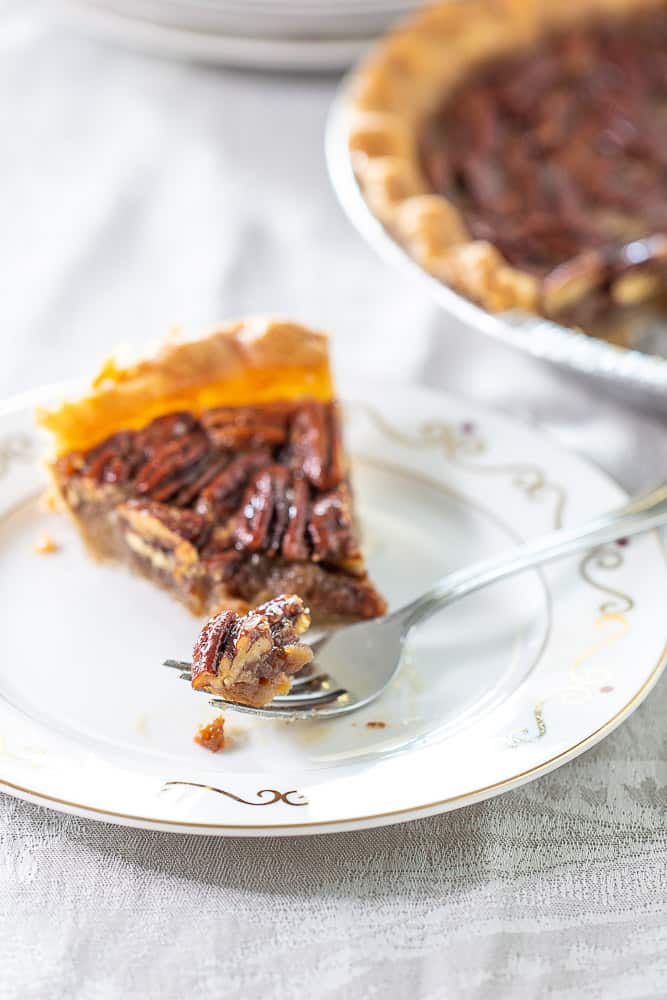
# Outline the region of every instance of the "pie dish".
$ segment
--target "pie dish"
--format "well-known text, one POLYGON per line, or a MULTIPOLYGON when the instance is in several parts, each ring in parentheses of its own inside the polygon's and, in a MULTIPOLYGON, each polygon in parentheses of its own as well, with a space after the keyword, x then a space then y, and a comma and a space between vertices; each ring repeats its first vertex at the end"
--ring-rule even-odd
POLYGON ((232 611, 222 611, 205 624, 194 647, 192 663, 192 688, 212 693, 227 700, 258 707, 268 704, 274 697, 289 690, 292 676, 309 663, 314 658, 311 648, 300 642, 300 637, 310 626, 310 613, 298 595, 280 595, 242 616, 232 611))
POLYGON ((347 139, 355 173, 370 209, 425 270, 490 311, 519 310, 537 312, 584 328, 603 314, 641 305, 662 295, 667 258, 664 129, 667 80, 664 69, 667 8, 663 0, 589 0, 585 3, 538 0, 456 0, 422 10, 382 40, 354 75, 348 99, 349 125, 347 139))
POLYGON ((171 340, 152 357, 127 366, 108 360, 84 397, 38 413, 38 421, 54 435, 56 453, 49 465, 57 491, 95 558, 120 560, 169 591, 197 614, 213 614, 222 608, 243 612, 282 593, 300 593, 319 620, 371 618, 384 612, 384 602, 368 578, 355 530, 352 498, 329 362, 327 337, 297 325, 275 320, 252 319, 235 322, 199 340, 171 340))

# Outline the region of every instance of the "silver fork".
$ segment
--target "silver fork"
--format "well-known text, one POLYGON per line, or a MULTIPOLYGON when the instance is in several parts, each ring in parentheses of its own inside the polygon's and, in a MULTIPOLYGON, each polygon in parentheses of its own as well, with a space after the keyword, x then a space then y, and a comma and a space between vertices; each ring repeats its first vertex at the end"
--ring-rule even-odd
MULTIPOLYGON (((405 641, 410 629, 454 601, 489 584, 538 565, 667 524, 667 483, 577 528, 558 530, 517 546, 512 550, 447 575, 416 600, 381 618, 334 629, 310 644, 315 654, 314 660, 295 677, 289 694, 276 697, 267 707, 255 708, 217 699, 210 700, 212 705, 265 718, 280 719, 333 718, 355 711, 375 700, 387 687, 399 669, 405 641)), ((190 663, 167 659, 163 665, 180 670, 182 679, 190 680, 190 663)))

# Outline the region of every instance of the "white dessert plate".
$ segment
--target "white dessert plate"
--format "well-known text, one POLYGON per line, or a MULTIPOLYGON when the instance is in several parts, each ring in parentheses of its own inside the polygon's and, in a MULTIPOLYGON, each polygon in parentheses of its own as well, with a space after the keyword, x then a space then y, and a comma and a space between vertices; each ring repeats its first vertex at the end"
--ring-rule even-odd
MULTIPOLYGON (((40 502, 46 479, 40 458, 46 444, 32 422, 33 405, 53 402, 63 387, 31 394, 0 406, 0 607, 0 790, 55 809, 135 827, 218 835, 290 835, 362 828, 412 819, 456 808, 509 790, 566 763, 610 733, 646 696, 664 667, 667 635, 667 567, 661 541, 655 533, 531 572, 470 597, 415 630, 399 678, 386 696, 353 716, 327 722, 275 722, 227 714, 228 746, 215 755, 192 742, 196 727, 216 715, 207 700, 159 664, 167 656, 187 658, 200 623, 165 594, 121 567, 91 563, 69 521, 40 502), (58 544, 58 551, 39 555, 33 548, 45 531, 58 544)), ((341 386, 346 405, 346 432, 367 556, 374 579, 394 607, 417 594, 442 574, 561 524, 574 524, 622 501, 625 493, 597 469, 538 434, 469 404, 414 387, 349 382, 341 386)))

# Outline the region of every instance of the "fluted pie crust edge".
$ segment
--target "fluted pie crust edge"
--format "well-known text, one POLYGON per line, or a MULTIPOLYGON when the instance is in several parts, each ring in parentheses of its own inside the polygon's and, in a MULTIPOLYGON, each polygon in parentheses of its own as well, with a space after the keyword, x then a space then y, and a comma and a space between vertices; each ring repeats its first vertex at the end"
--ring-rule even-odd
MULTIPOLYGON (((515 308, 555 315, 563 303, 543 300, 539 281, 534 275, 511 266, 492 242, 474 239, 454 202, 431 191, 420 165, 418 146, 422 123, 472 70, 492 58, 521 52, 537 44, 552 32, 596 18, 622 16, 663 5, 662 0, 451 0, 420 10, 383 37, 353 75, 346 108, 346 137, 353 168, 369 208, 404 248, 428 272, 467 297, 493 312, 515 308)), ((563 293, 570 301, 577 296, 578 289, 564 288, 563 293)))

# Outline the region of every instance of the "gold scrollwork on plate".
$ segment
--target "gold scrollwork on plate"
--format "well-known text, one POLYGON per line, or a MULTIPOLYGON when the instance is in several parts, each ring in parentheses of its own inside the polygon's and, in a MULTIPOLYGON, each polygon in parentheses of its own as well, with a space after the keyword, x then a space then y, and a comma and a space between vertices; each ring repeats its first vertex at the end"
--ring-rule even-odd
POLYGON ((227 797, 239 803, 249 806, 266 806, 282 802, 287 805, 297 807, 309 805, 307 799, 296 789, 281 792, 276 789, 261 789, 255 793, 257 801, 251 801, 222 788, 202 783, 177 780, 171 780, 164 783, 163 790, 169 787, 182 786, 200 789, 217 793, 227 797), (293 800, 292 796, 296 797, 297 801, 293 800))
POLYGON ((610 615, 627 613, 634 608, 634 600, 627 594, 606 584, 593 576, 596 571, 612 571, 622 567, 624 561, 621 546, 617 543, 599 546, 587 554, 580 565, 580 573, 582 577, 590 586, 612 598, 600 605, 600 613, 610 615))
POLYGON ((543 707, 546 700, 563 704, 579 704, 587 701, 597 693, 606 694, 614 690, 609 677, 593 667, 590 662, 601 650, 617 642, 627 635, 631 625, 626 615, 635 608, 635 601, 629 594, 610 586, 598 577, 600 572, 617 570, 624 565, 623 544, 611 543, 594 549, 586 554, 579 565, 580 575, 587 584, 608 597, 599 605, 599 614, 594 623, 598 636, 583 653, 578 656, 570 666, 568 683, 548 695, 535 705, 533 710, 536 726, 534 733, 525 728, 509 735, 508 742, 511 748, 527 742, 535 742, 545 736, 547 730, 543 712, 543 707), (581 676, 585 668, 586 676, 581 676))
POLYGON ((533 733, 527 728, 512 733, 508 739, 509 747, 517 747, 524 743, 530 743, 535 742, 543 737, 546 733, 546 727, 543 715, 543 702, 537 702, 533 709, 533 714, 535 725, 535 730, 533 733))
POLYGON ((12 463, 16 461, 27 461, 32 457, 33 451, 33 441, 28 435, 22 432, 17 432, 4 436, 0 441, 0 478, 4 477, 7 473, 12 463))
POLYGON ((391 438, 409 447, 438 448, 450 462, 465 470, 476 474, 509 477, 512 485, 531 501, 540 501, 551 496, 555 502, 552 517, 554 528, 561 528, 567 498, 565 491, 561 486, 550 481, 543 470, 534 463, 513 463, 491 464, 475 461, 487 453, 487 445, 474 423, 465 421, 458 426, 432 420, 423 423, 413 435, 391 426, 375 408, 367 404, 356 404, 382 432, 391 438))

